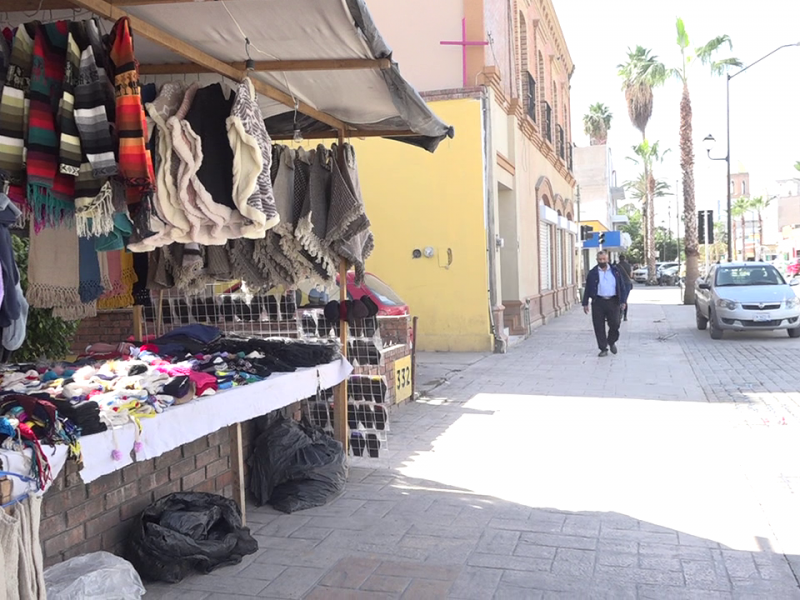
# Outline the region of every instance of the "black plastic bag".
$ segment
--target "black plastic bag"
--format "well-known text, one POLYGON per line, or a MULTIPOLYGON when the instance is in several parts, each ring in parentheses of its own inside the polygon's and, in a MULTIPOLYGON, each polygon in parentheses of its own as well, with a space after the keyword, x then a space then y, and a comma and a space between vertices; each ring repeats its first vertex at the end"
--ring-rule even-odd
POLYGON ((302 425, 293 420, 279 419, 270 425, 257 439, 250 463, 251 467, 250 489, 259 505, 270 503, 278 510, 288 513, 323 505, 329 502, 344 490, 347 478, 346 458, 342 445, 320 430, 315 430, 307 424, 302 425))
POLYGON ((143 511, 134 526, 128 549, 127 557, 142 577, 152 581, 179 582, 193 570, 208 573, 219 567, 237 564, 242 561, 243 556, 255 553, 259 543, 250 535, 249 528, 243 527, 239 508, 233 501, 222 496, 203 492, 177 492, 161 498, 143 511))

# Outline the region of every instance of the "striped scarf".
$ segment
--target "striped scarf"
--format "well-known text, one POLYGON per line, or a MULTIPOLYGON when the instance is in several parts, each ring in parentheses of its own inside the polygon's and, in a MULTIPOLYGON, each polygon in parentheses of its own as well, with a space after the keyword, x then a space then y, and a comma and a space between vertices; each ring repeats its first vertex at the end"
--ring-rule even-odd
POLYGON ((79 22, 73 22, 69 24, 69 29, 62 97, 59 109, 58 118, 60 133, 60 160, 59 169, 60 173, 76 177, 78 176, 81 163, 81 151, 79 135, 74 116, 75 100, 75 89, 78 83, 81 53, 78 40, 83 37, 83 24, 79 22))
POLYGON ((68 31, 67 20, 38 26, 34 44, 33 64, 30 88, 30 115, 27 145, 27 180, 28 198, 33 210, 35 228, 37 232, 47 225, 55 225, 74 213, 74 197, 75 178, 59 172, 58 165, 59 140, 56 127, 56 117, 64 80, 68 31))
POLYGON ((138 69, 138 64, 135 58, 129 20, 126 16, 116 22, 109 36, 110 53, 109 57, 113 65, 116 96, 116 127, 119 140, 119 166, 128 190, 127 199, 128 204, 139 204, 145 195, 152 196, 154 176, 151 158, 146 142, 147 136, 145 115, 142 103, 138 69))
POLYGON ((9 65, 5 84, 0 101, 0 179, 16 186, 23 185, 25 174, 24 160, 25 150, 24 144, 28 118, 29 92, 33 54, 34 39, 37 23, 32 23, 18 28, 14 37, 9 65))

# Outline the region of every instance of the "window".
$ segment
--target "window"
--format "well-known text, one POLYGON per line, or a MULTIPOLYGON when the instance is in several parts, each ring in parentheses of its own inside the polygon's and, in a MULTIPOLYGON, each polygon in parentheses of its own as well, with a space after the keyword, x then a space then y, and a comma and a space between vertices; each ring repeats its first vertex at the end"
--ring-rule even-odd
POLYGON ((525 103, 526 112, 531 119, 536 123, 536 105, 535 101, 536 95, 536 82, 533 78, 530 73, 526 73, 526 77, 527 81, 525 103))
POLYGON ((746 183, 743 179, 741 182, 741 195, 747 195, 746 184, 746 183))
POLYGON ((770 265, 766 266, 722 267, 716 268, 715 283, 715 287, 742 286, 784 285, 785 281, 775 267, 770 265))
POLYGON ((558 289, 564 287, 563 275, 564 269, 564 239, 563 230, 558 229, 556 239, 557 244, 556 249, 556 283, 558 289))
POLYGON ((575 239, 573 234, 570 233, 566 235, 567 241, 567 246, 566 250, 567 254, 567 285, 573 285, 575 273, 575 239))
POLYGON ((551 250, 550 224, 545 223, 540 223, 540 267, 541 287, 542 291, 551 290, 552 288, 551 250))
POLYGON ((543 121, 542 125, 544 129, 544 136, 546 140, 552 143, 552 110, 549 104, 545 100, 543 103, 543 121))
POLYGON ((735 194, 735 183, 733 179, 731 179, 730 182, 730 190, 732 194, 735 194))

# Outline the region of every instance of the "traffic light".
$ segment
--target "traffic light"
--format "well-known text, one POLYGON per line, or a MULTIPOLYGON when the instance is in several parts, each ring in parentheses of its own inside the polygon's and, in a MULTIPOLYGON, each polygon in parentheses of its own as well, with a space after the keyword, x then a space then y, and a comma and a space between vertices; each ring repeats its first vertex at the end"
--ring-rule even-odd
POLYGON ((698 243, 703 244, 714 244, 714 239, 713 214, 713 210, 702 211, 698 211, 698 243))
POLYGON ((598 242, 600 246, 604 245, 605 241, 605 233, 601 232, 598 236, 598 242))
POLYGON ((584 240, 588 240, 592 239, 593 226, 584 225, 582 226, 581 227, 581 239, 584 240))

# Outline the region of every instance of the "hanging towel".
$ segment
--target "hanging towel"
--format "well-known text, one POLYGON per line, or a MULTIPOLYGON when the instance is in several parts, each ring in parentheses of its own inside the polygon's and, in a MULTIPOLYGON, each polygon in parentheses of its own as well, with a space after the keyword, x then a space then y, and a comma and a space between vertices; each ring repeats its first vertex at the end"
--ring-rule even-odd
POLYGON ((112 288, 97 300, 97 308, 104 309, 126 308, 134 305, 133 290, 133 285, 136 281, 136 275, 133 265, 133 255, 125 250, 106 252, 108 268, 108 274, 112 288))
POLYGON ((59 104, 62 95, 67 49, 68 21, 58 21, 38 26, 34 44, 33 64, 30 87, 30 118, 27 142, 27 181, 28 199, 32 209, 36 232, 47 226, 53 226, 66 218, 71 219, 74 209, 74 197, 75 179, 58 171, 59 140, 56 125, 59 104))
POLYGON ((0 598, 4 600, 9 599, 16 599, 20 596, 19 592, 21 583, 19 579, 20 561, 20 550, 22 543, 21 523, 18 515, 13 516, 0 509, 0 570, 4 575, 0 582, 0 598))
POLYGON ((41 520, 41 496, 30 496, 13 506, 14 514, 19 520, 20 535, 18 573, 19 586, 18 595, 19 600, 46 600, 46 590, 44 578, 44 564, 39 532, 41 520))
POLYGON ((16 186, 23 185, 25 176, 25 140, 28 122, 30 83, 33 55, 34 37, 39 22, 35 22, 19 26, 14 37, 6 81, 0 101, 0 179, 16 186))
POLYGON ((246 221, 242 229, 242 236, 253 239, 263 238, 266 231, 279 223, 280 219, 275 204, 271 180, 272 142, 267 132, 252 82, 246 77, 238 86, 231 114, 227 121, 228 138, 233 152, 233 202, 246 221))
POLYGON ((63 174, 78 177, 82 158, 79 135, 74 116, 75 102, 75 89, 79 81, 81 52, 79 41, 83 36, 83 24, 79 22, 70 22, 68 28, 68 35, 65 67, 62 96, 58 116, 58 122, 60 133, 60 158, 59 171, 63 174))

